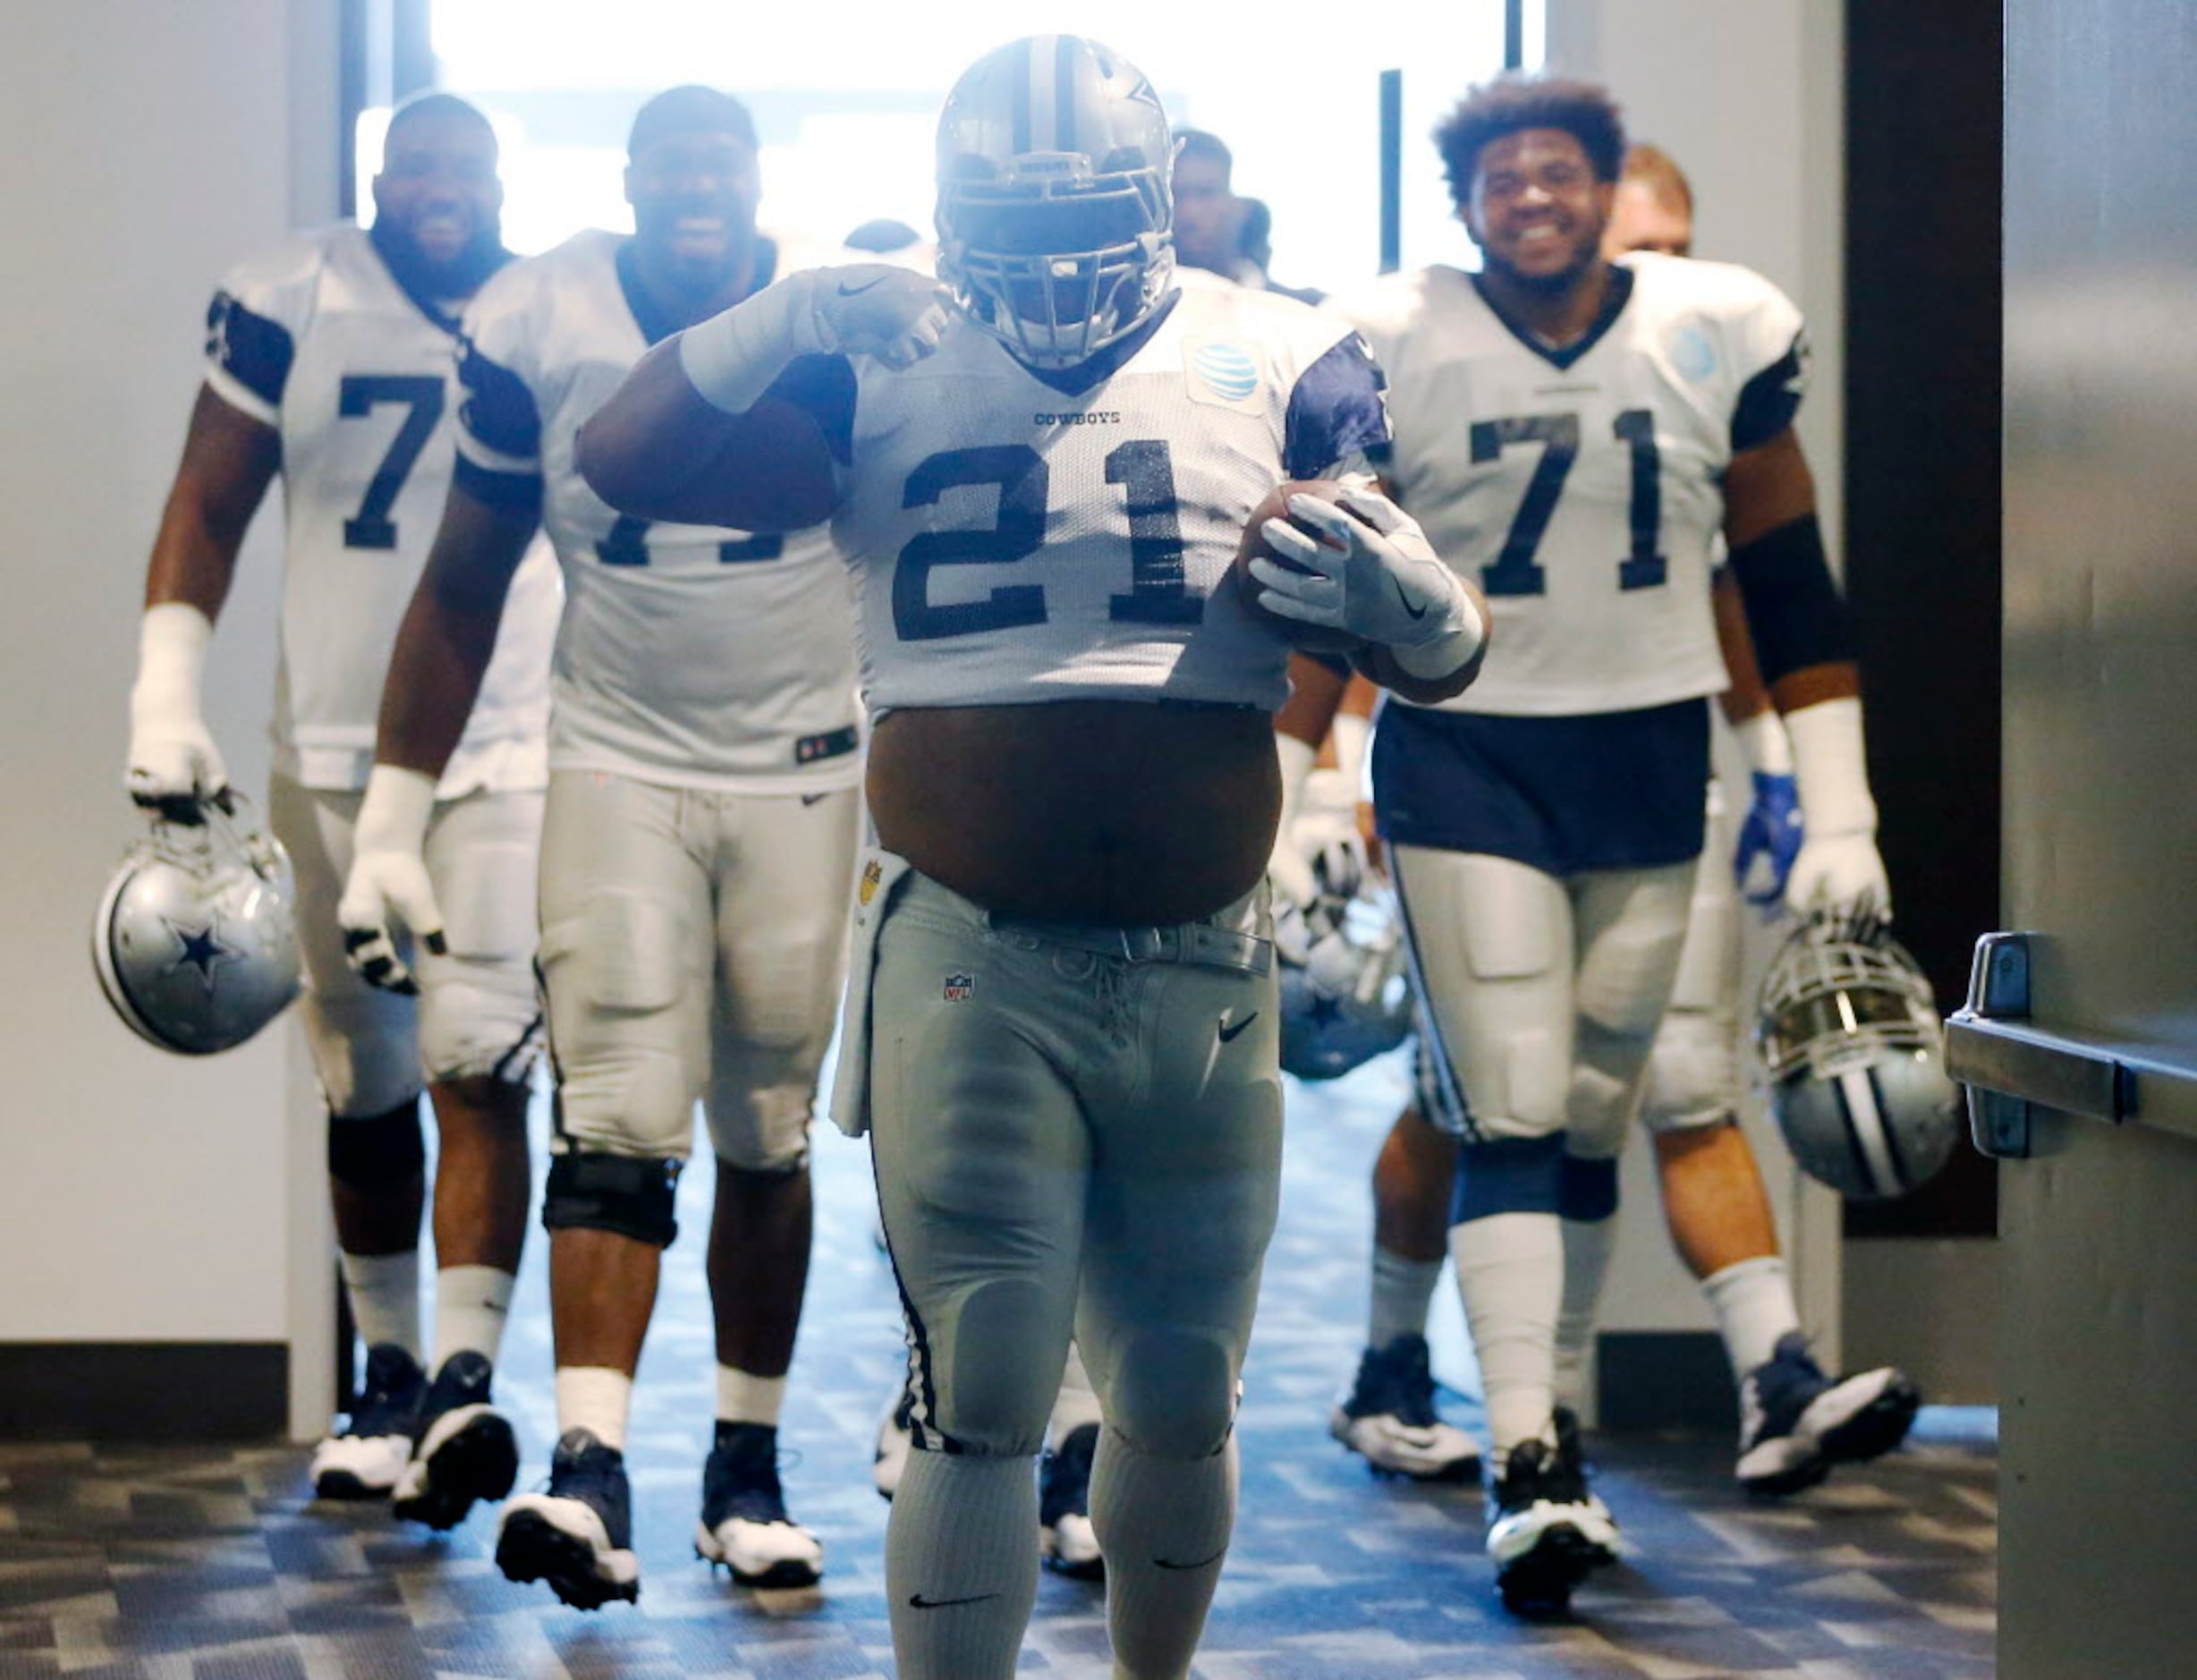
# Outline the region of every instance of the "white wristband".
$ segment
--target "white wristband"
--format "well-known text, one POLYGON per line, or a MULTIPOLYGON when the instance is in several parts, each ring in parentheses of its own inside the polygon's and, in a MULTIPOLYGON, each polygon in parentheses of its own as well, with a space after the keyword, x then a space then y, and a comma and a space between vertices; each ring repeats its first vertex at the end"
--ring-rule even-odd
POLYGON ((742 413, 753 407, 795 358, 829 349, 816 317, 813 273, 793 275, 678 335, 678 353, 683 371, 703 401, 726 413, 742 413))
POLYGON ((141 618, 139 667, 131 699, 131 718, 139 727, 151 721, 182 718, 194 722, 199 718, 202 674, 213 628, 210 619, 198 606, 172 600, 149 607, 141 618))
POLYGON ((1859 699, 1848 697, 1826 700, 1786 713, 1783 721, 1791 743, 1803 816, 1811 839, 1875 832, 1879 816, 1868 785, 1862 711, 1859 699))
POLYGON ((1734 733, 1752 771, 1758 775, 1788 776, 1794 774, 1793 748, 1785 725, 1776 710, 1768 708, 1734 725, 1734 733))
POLYGON ((1301 803, 1304 784, 1316 763, 1318 749, 1287 732, 1277 730, 1275 737, 1281 782, 1281 802, 1278 834, 1285 838, 1289 833, 1301 803))
POLYGON ((419 770, 378 761, 372 766, 354 831, 355 852, 395 850, 415 854, 422 851, 436 795, 437 780, 419 770))
POLYGON ((1330 735, 1338 770, 1354 802, 1367 797, 1364 779, 1366 754, 1371 729, 1370 719, 1348 710, 1337 710, 1331 725, 1330 735))

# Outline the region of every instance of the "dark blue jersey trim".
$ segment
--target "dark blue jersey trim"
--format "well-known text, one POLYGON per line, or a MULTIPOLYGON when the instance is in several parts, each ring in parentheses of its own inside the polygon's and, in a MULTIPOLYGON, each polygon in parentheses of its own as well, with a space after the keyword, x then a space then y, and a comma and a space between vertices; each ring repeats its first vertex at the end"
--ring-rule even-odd
POLYGON ((1302 372, 1291 394, 1285 424, 1284 470, 1289 479, 1309 479, 1387 444, 1392 437, 1385 399, 1386 378, 1365 341, 1354 332, 1339 340, 1302 372))
POLYGON ((487 357, 470 338, 461 338, 458 369, 460 384, 464 393, 459 410, 459 421, 470 436, 497 454, 531 459, 539 454, 541 428, 539 412, 532 391, 516 373, 487 357))
POLYGON ((1731 445, 1735 454, 1764 444, 1792 426, 1802 403, 1801 383, 1804 376, 1806 347, 1803 335, 1797 335, 1783 357, 1746 381, 1735 405, 1730 428, 1731 445))
MULTIPOLYGON (((637 242, 630 237, 620 242, 614 256, 614 266, 623 297, 647 344, 652 347, 696 321, 675 318, 659 308, 640 278, 636 253, 637 242)), ((748 290, 735 302, 754 295, 774 281, 779 252, 775 241, 759 235, 755 240, 754 269, 748 290)))
POLYGON ((1488 292, 1481 274, 1474 273, 1467 276, 1477 293, 1498 322, 1525 348, 1559 370, 1568 369, 1590 352, 1615 324, 1633 293, 1635 276, 1632 269, 1616 264, 1607 267, 1608 283, 1602 307, 1585 334, 1572 344, 1552 349, 1523 324, 1514 319, 1488 292))
POLYGON ((461 453, 454 462, 452 483, 479 502, 505 513, 539 513, 543 500, 544 481, 540 475, 502 472, 478 464, 461 453))
POLYGON ((280 406, 294 357, 295 344, 291 332, 279 322, 250 310, 228 291, 217 291, 208 307, 207 318, 207 354, 225 372, 270 406, 280 406))
MULTIPOLYGON (((1039 369, 1015 360, 1032 378, 1066 395, 1082 395, 1119 369, 1142 348, 1173 310, 1182 294, 1179 288, 1170 293, 1145 320, 1127 335, 1076 366, 1060 369, 1039 369)), ((1001 352, 1012 356, 1003 344, 1001 352)))

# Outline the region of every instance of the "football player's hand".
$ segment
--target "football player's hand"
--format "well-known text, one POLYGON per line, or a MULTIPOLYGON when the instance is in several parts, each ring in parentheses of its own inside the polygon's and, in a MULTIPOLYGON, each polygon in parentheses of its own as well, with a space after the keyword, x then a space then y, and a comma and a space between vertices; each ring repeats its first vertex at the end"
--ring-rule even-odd
POLYGON ((1447 641, 1461 649, 1450 668, 1463 664, 1479 646, 1483 629, 1476 608, 1457 576, 1436 556, 1419 524, 1388 498, 1371 489, 1353 488, 1340 492, 1336 503, 1302 492, 1290 497, 1289 513, 1323 533, 1325 540, 1301 532, 1288 519, 1269 519, 1261 529, 1269 545, 1301 571, 1260 556, 1250 561, 1251 574, 1262 587, 1259 605, 1277 615, 1344 632, 1397 649, 1431 649, 1447 641))
POLYGON ((210 618, 197 607, 182 601, 161 601, 148 607, 141 619, 138 671, 130 699, 131 730, 124 781, 130 795, 140 806, 158 810, 174 821, 197 822, 200 802, 216 799, 229 785, 225 764, 204 721, 199 700, 202 671, 213 629, 210 618))
POLYGON ((437 956, 446 952, 443 919, 424 858, 425 833, 434 798, 434 782, 420 772, 378 763, 373 768, 354 831, 354 859, 336 910, 348 962, 370 984, 393 992, 413 994, 418 987, 398 948, 397 928, 403 927, 437 956))
POLYGON ((1299 797, 1290 836, 1294 852, 1310 866, 1316 890, 1346 900, 1358 895, 1370 866, 1357 825, 1357 802, 1354 790, 1339 770, 1316 768, 1308 776, 1299 797))
POLYGON ((1786 884, 1786 900, 1802 917, 1826 912, 1843 917, 1873 915, 1888 920, 1892 913, 1888 881, 1872 832, 1820 835, 1810 832, 1802 842, 1786 884))
POLYGON ((951 293, 934 277, 898 265, 876 263, 843 266, 814 273, 813 299, 817 332, 827 353, 870 356, 894 370, 905 369, 936 352, 949 318, 951 293))
POLYGON ((196 821, 199 803, 214 800, 225 792, 229 781, 224 759, 195 707, 165 715, 148 715, 148 709, 133 704, 125 781, 130 796, 139 806, 159 810, 173 819, 196 821))
POLYGON ((1298 850, 1291 829, 1277 834, 1268 867, 1268 878, 1277 899, 1277 912, 1292 905, 1302 911, 1312 905, 1318 895, 1318 887, 1311 859, 1298 850))
POLYGON ((1771 913, 1786 896, 1788 880, 1804 840, 1804 824, 1794 776, 1752 772, 1752 801, 1740 827, 1734 860, 1735 875, 1746 902, 1771 913))

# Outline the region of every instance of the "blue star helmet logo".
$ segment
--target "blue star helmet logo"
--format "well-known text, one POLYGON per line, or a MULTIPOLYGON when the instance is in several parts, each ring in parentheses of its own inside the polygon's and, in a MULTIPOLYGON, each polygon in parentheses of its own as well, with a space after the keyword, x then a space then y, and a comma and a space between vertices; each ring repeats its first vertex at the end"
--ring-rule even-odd
POLYGON ((217 922, 194 928, 166 920, 166 925, 178 942, 178 956, 163 973, 171 976, 188 967, 196 971, 208 994, 214 990, 216 968, 222 963, 240 959, 243 954, 240 949, 224 943, 218 936, 217 922))

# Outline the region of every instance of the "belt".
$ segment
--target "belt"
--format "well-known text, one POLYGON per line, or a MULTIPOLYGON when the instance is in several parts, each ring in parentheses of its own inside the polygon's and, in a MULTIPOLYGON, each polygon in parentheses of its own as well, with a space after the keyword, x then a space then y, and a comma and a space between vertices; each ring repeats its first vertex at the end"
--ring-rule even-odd
POLYGON ((1271 939, 1200 921, 1161 926, 1119 927, 1102 924, 1054 922, 994 917, 990 925, 1002 931, 1024 933, 1056 946, 1091 952, 1132 963, 1169 962, 1243 970, 1262 976, 1270 972, 1273 955, 1271 939))

